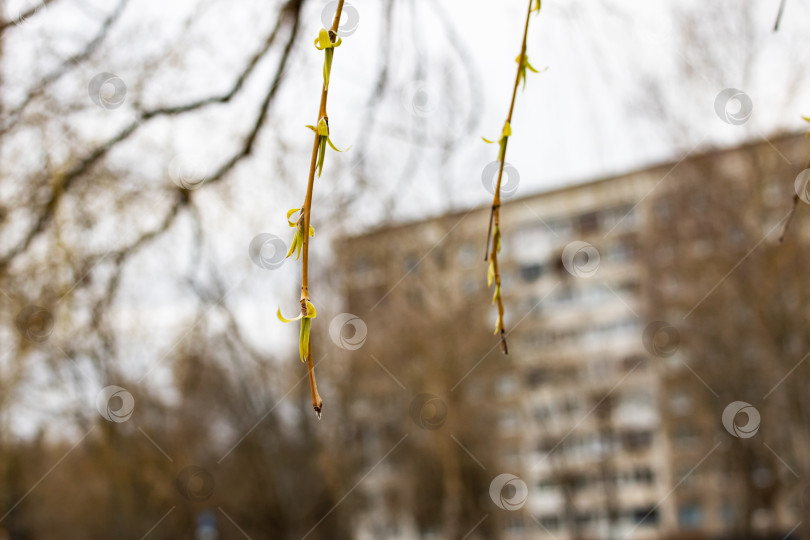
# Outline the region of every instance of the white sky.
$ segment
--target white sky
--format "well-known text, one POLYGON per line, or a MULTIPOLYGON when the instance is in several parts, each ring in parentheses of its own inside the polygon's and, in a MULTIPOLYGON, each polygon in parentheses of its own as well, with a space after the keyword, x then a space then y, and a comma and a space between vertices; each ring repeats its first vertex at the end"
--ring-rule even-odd
MULTIPOLYGON (((677 158, 699 144, 729 145, 804 125, 799 116, 810 114, 810 91, 793 81, 810 69, 810 7, 806 0, 788 0, 779 33, 771 32, 779 0, 723 2, 610 0, 545 0, 541 14, 531 19, 528 52, 532 64, 546 73, 530 74, 526 90, 518 93, 507 160, 520 171, 520 195, 642 167, 653 162, 677 158), (750 120, 740 127, 723 123, 714 112, 714 98, 727 86, 742 89, 755 105, 750 120), (753 27, 745 40, 728 26, 737 19, 734 10, 751 10, 753 27), (656 83, 663 93, 660 111, 641 102, 656 83), (678 26, 675 13, 701 14, 695 27, 678 26), (678 68, 686 59, 695 73, 685 78, 678 68), (695 41, 701 30, 717 39, 706 43, 695 41), (719 58, 715 64, 703 65, 704 58, 719 58)), ((359 189, 348 167, 352 154, 328 153, 323 177, 315 185, 316 264, 323 264, 328 248, 323 238, 390 219, 410 219, 460 207, 487 203, 490 197, 481 184, 481 169, 496 157, 497 147, 484 144, 479 137, 497 138, 509 104, 526 5, 526 0, 413 0, 414 12, 398 1, 390 73, 398 88, 386 96, 369 149, 374 171, 372 188, 359 189), (450 106, 469 107, 475 89, 482 98, 477 129, 460 133, 460 151, 440 164, 434 151, 416 152, 418 166, 401 180, 409 147, 402 126, 441 130, 449 124, 442 114, 450 106), (451 65, 443 65, 450 49, 436 9, 452 19, 475 69, 476 89, 460 87, 449 92, 437 75, 447 71, 460 84, 467 80, 451 65), (318 222, 317 211, 348 195, 354 199, 356 224, 318 222), (408 109, 408 92, 422 83, 436 112, 415 118, 408 109), (396 196, 393 211, 377 204, 380 193, 396 196), (414 77, 416 50, 422 53, 424 74, 414 77)), ((252 159, 236 169, 226 183, 196 193, 208 237, 205 256, 214 259, 233 290, 229 297, 248 333, 261 348, 274 351, 294 343, 296 331, 275 320, 276 306, 296 306, 298 266, 289 263, 274 273, 257 269, 246 256, 251 237, 265 231, 290 239, 284 213, 303 198, 312 134, 302 126, 315 122, 323 54, 310 45, 320 26, 322 1, 309 4, 299 40, 307 45, 297 49, 288 72, 290 79, 274 106, 252 159), (277 168, 281 155, 286 172, 277 168)), ((99 55, 58 87, 67 99, 87 99, 86 81, 101 70, 115 73, 128 83, 127 104, 113 111, 94 111, 66 120, 88 141, 99 141, 132 119, 131 103, 171 105, 224 90, 274 20, 277 2, 259 0, 134 0, 99 55), (143 88, 136 84, 141 70, 152 61, 151 78, 143 88), (184 26, 191 13, 202 15, 199 24, 184 26)), ((170 187, 167 165, 180 154, 206 170, 235 148, 248 129, 275 65, 271 56, 247 82, 244 98, 186 120, 154 122, 113 158, 118 166, 134 171, 135 189, 158 193, 170 187)), ((7 49, 19 46, 21 52, 3 66, 6 90, 22 89, 68 51, 76 51, 115 3, 111 0, 57 0, 42 21, 32 20, 5 38, 7 49)), ((183 229, 159 246, 160 256, 148 252, 137 260, 120 303, 148 308, 136 341, 148 338, 156 348, 168 346, 191 304, 173 280, 194 268, 183 245, 191 239, 183 229)), ((354 0, 361 24, 336 52, 330 88, 330 123, 337 147, 352 145, 364 129, 362 112, 378 66, 380 0, 354 0)), ((7 0, 9 14, 34 0, 7 0)), ((133 354, 148 363, 153 355, 139 345, 133 354)), ((56 140, 49 148, 57 154, 65 142, 56 140)), ((318 308, 326 325, 331 310, 318 308)))

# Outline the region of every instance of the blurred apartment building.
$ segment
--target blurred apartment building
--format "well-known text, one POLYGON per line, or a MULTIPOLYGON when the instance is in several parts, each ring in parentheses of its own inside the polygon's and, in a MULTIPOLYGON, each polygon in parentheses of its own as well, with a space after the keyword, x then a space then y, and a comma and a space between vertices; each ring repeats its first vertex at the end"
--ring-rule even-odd
MULTIPOLYGON (((503 517, 502 538, 516 539, 573 539, 735 538, 731 532, 740 512, 724 493, 735 487, 723 469, 722 446, 729 438, 717 410, 702 405, 699 375, 682 356, 679 332, 665 321, 673 315, 658 303, 663 274, 655 269, 672 255, 665 231, 674 226, 671 199, 688 175, 701 175, 701 162, 742 174, 758 174, 745 165, 755 156, 757 162, 781 171, 767 181, 781 183, 772 198, 774 207, 783 211, 791 196, 796 171, 786 164, 806 161, 806 140, 792 135, 726 150, 690 156, 681 161, 527 196, 509 197, 502 206, 501 225, 504 237, 501 261, 509 347, 509 369, 490 379, 498 400, 496 425, 489 435, 497 440, 498 458, 481 463, 491 477, 510 472, 526 483, 528 494, 515 511, 499 509, 494 502, 489 511, 503 517)), ((386 320, 387 310, 411 303, 424 309, 424 297, 439 294, 449 302, 470 302, 470 311, 494 327, 494 307, 488 304, 483 256, 489 208, 483 207, 401 225, 390 226, 345 240, 340 252, 347 277, 344 308, 369 322, 369 333, 397 333, 395 319, 386 320)), ((761 516, 762 537, 782 538, 799 520, 788 503, 781 503, 761 516)), ((434 393, 444 399, 473 378, 451 379, 434 393)), ((386 538, 424 538, 413 525, 404 525, 386 538)), ((464 342, 474 338, 463 328, 451 335, 442 334, 435 339, 464 342)), ((473 373, 481 369, 477 355, 465 365, 473 373)), ((386 467, 388 481, 396 484, 397 466, 386 467)), ((497 345, 496 337, 487 334, 487 352, 497 345)), ((499 362, 498 356, 489 355, 483 363, 499 362)), ((471 530, 469 538, 490 537, 471 530)), ((386 394, 375 396, 383 409, 386 394)))

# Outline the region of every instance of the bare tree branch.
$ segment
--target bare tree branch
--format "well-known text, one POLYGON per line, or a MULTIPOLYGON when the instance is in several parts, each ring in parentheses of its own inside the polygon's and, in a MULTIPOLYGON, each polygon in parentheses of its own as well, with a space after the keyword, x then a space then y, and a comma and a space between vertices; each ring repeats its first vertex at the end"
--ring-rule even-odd
POLYGON ((38 4, 29 9, 18 16, 17 20, 12 20, 0 21, 0 36, 8 28, 18 24, 19 21, 29 19, 37 14, 42 9, 56 0, 40 0, 38 4))
POLYGON ((129 1, 130 0, 120 0, 115 9, 104 21, 98 32, 79 54, 71 56, 65 60, 54 70, 48 74, 40 81, 34 85, 20 104, 8 113, 5 124, 0 131, 0 137, 12 128, 21 114, 33 100, 44 93, 50 85, 66 74, 94 53, 107 37, 110 29, 120 17, 129 1))
POLYGON ((269 105, 276 94, 297 32, 302 0, 290 0, 282 9, 282 13, 261 50, 253 56, 228 92, 183 105, 158 108, 142 112, 139 117, 107 141, 95 149, 75 166, 57 180, 50 197, 38 214, 35 224, 27 233, 24 238, 0 258, 0 272, 15 258, 27 250, 33 240, 41 234, 51 222, 63 196, 81 176, 88 172, 96 163, 120 143, 127 139, 148 121, 161 116, 174 116, 201 109, 213 104, 227 103, 242 89, 245 81, 254 70, 259 61, 266 55, 283 25, 289 18, 293 19, 290 37, 287 42, 272 84, 260 108, 257 119, 241 150, 221 166, 208 179, 209 183, 219 180, 235 166, 241 159, 249 155, 259 131, 264 123, 269 105))

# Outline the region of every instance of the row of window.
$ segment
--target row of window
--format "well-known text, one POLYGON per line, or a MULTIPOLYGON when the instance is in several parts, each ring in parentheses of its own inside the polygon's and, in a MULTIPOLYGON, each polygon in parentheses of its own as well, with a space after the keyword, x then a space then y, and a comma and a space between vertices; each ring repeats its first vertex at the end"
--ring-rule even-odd
MULTIPOLYGON (((558 479, 545 479, 538 482, 537 487, 539 491, 558 491, 567 487, 576 492, 585 491, 604 485, 604 480, 600 475, 583 473, 574 475, 568 479, 568 485, 564 487, 562 482, 558 479)), ((655 481, 655 473, 648 467, 637 467, 635 468, 622 471, 617 471, 611 475, 610 480, 618 485, 629 485, 633 484, 642 485, 652 485, 655 481)))
POLYGON ((545 236, 568 237, 575 234, 582 235, 588 235, 600 230, 610 231, 610 230, 631 228, 637 224, 637 215, 633 204, 627 203, 600 210, 587 212, 572 216, 533 220, 516 227, 516 235, 520 237, 541 234, 545 236))
MULTIPOLYGON (((658 509, 654 507, 640 507, 631 509, 620 511, 618 518, 620 526, 643 526, 654 527, 659 524, 659 516, 658 509)), ((577 512, 574 517, 574 523, 577 528, 597 528, 606 529, 608 526, 608 520, 606 516, 590 512, 577 512)), ((548 515, 538 516, 537 521, 541 526, 549 531, 558 530, 565 527, 565 520, 560 516, 556 514, 550 514, 548 515)))
POLYGON ((591 308, 605 303, 617 300, 617 296, 626 303, 630 302, 638 295, 639 285, 636 281, 628 280, 612 285, 602 282, 590 282, 576 286, 568 284, 557 285, 550 294, 544 298, 534 295, 526 298, 521 307, 526 312, 533 309, 537 314, 568 307, 591 308))
POLYGON ((537 444, 537 451, 542 454, 552 453, 574 458, 597 459, 609 454, 623 450, 627 452, 637 452, 645 450, 652 446, 654 434, 652 430, 642 429, 627 429, 608 434, 592 433, 570 435, 561 442, 554 438, 544 438, 537 444))
POLYGON ((572 424, 581 420, 595 411, 597 405, 603 410, 621 416, 646 414, 651 411, 656 412, 658 407, 654 394, 647 388, 623 392, 608 399, 598 393, 587 399, 582 393, 573 394, 553 402, 540 403, 534 408, 533 415, 535 420, 543 424, 551 420, 563 421, 572 424))
POLYGON ((647 357, 639 355, 630 355, 622 358, 608 358, 600 357, 581 362, 578 366, 564 364, 536 366, 528 370, 525 376, 525 383, 528 388, 535 388, 542 385, 563 382, 567 381, 581 383, 606 381, 616 374, 626 375, 628 371, 633 370, 641 371, 646 365, 647 357))
MULTIPOLYGON (((522 261, 517 268, 517 274, 522 282, 531 283, 546 275, 559 275, 568 276, 567 271, 561 260, 562 255, 560 251, 551 259, 528 261, 522 261)), ((632 237, 625 237, 608 244, 603 248, 595 246, 600 256, 600 262, 627 262, 635 259, 638 250, 636 240, 632 237)), ((535 251, 533 255, 541 255, 535 251)))
POLYGON ((581 344, 592 344, 620 337, 641 336, 642 326, 640 321, 632 316, 582 327, 558 329, 551 329, 529 335, 523 338, 526 346, 530 348, 541 348, 551 346, 559 346, 581 344))

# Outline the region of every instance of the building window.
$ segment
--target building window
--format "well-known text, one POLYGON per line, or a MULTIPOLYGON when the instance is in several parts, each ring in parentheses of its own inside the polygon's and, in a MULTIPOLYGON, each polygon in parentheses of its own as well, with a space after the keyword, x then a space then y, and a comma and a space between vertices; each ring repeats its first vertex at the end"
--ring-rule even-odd
POLYGON ((508 411, 501 414, 499 420, 499 425, 500 429, 506 432, 510 432, 515 430, 518 425, 518 419, 517 414, 513 411, 508 411))
POLYGON ((551 531, 559 528, 560 524, 559 516, 554 515, 549 515, 545 516, 541 516, 537 518, 538 523, 545 529, 551 531))
POLYGON ((402 271, 406 274, 410 273, 416 270, 419 264, 420 260, 418 256, 414 252, 406 255, 403 261, 402 271))
POLYGON ((586 527, 590 525, 594 518, 594 516, 590 513, 586 512, 584 513, 579 513, 575 515, 575 524, 581 527, 586 527))
POLYGON ((366 272, 372 268, 370 260, 365 256, 362 255, 355 258, 352 267, 353 272, 357 274, 361 274, 366 272))
POLYGON ((463 265, 467 265, 471 264, 477 260, 477 252, 472 242, 466 242, 459 248, 457 256, 459 262, 463 265))
POLYGON ((692 397, 686 392, 678 392, 670 398, 669 403, 670 409, 674 415, 680 416, 684 416, 690 413, 692 409, 692 397))
POLYGON ((592 233, 598 229, 598 214, 595 212, 588 212, 590 213, 583 214, 578 217, 577 222, 578 231, 583 234, 592 233))
POLYGON ((528 265, 522 265, 519 270, 520 274, 522 280, 526 282, 532 282, 536 280, 543 274, 544 270, 543 265, 539 264, 532 264, 528 265))
POLYGON ((645 431, 629 431, 622 434, 621 437, 622 446, 628 451, 639 451, 651 447, 653 435, 651 431, 643 430, 645 431))
POLYGON ((661 221, 668 221, 672 216, 673 211, 672 205, 670 200, 666 198, 658 198, 653 204, 653 212, 656 220, 661 221))
POLYGON ((526 383, 528 387, 533 388, 538 386, 544 383, 548 380, 548 371, 543 368, 533 368, 527 373, 526 378, 526 383))
POLYGON ((511 516, 507 521, 507 527, 509 531, 515 533, 519 533, 523 530, 524 526, 522 519, 518 516, 511 516))
POLYGON ((481 287, 481 280, 474 278, 469 278, 464 280, 462 285, 462 289, 465 294, 470 295, 477 293, 481 287))
POLYGON ((508 375, 499 376, 496 382, 496 391, 497 395, 502 396, 510 395, 514 393, 516 389, 516 384, 515 380, 512 376, 508 375))
POLYGON ((571 222, 566 219, 562 218, 560 219, 551 220, 547 222, 549 228, 556 236, 561 237, 565 237, 570 235, 572 231, 571 222))
POLYGON ((673 431, 672 436, 673 442, 676 447, 683 448, 691 448, 699 442, 699 435, 697 431, 693 426, 682 424, 673 431))
POLYGON ((610 261, 624 262, 634 259, 636 255, 636 240, 632 237, 627 236, 608 245, 606 249, 605 258, 610 261))
POLYGON ((602 226, 606 229, 611 230, 619 226, 623 229, 631 227, 636 224, 636 212, 633 204, 625 204, 620 206, 615 207, 604 212, 602 222, 602 226))
POLYGON ((688 529, 699 528, 703 522, 703 513, 701 507, 696 504, 686 504, 688 505, 683 505, 678 508, 678 524, 680 528, 688 529))
POLYGON ((634 524, 638 524, 644 526, 656 526, 659 522, 658 508, 636 508, 631 511, 631 518, 634 524))
POLYGON ((654 484, 654 475, 651 469, 646 467, 642 467, 640 468, 636 468, 633 472, 633 479, 636 483, 645 484, 654 484))

